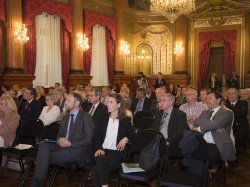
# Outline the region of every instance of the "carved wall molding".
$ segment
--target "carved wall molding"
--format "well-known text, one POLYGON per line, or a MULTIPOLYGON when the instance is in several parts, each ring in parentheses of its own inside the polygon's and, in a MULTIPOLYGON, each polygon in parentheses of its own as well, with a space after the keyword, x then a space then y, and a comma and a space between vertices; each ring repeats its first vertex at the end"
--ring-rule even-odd
POLYGON ((163 25, 150 25, 152 26, 147 26, 138 31, 139 32, 134 33, 132 29, 126 36, 126 39, 131 46, 131 54, 128 56, 124 57, 125 73, 128 74, 133 74, 137 73, 136 65, 137 61, 137 49, 141 44, 145 44, 149 45, 152 49, 152 61, 151 74, 158 74, 156 73, 161 72, 164 74, 171 74, 172 72, 172 63, 173 59, 172 55, 173 47, 173 37, 171 32, 169 28, 163 25))
POLYGON ((238 25, 242 25, 243 19, 243 17, 241 16, 235 16, 233 17, 228 17, 212 18, 202 19, 198 19, 194 21, 194 28, 204 28, 208 27, 223 26, 238 25))

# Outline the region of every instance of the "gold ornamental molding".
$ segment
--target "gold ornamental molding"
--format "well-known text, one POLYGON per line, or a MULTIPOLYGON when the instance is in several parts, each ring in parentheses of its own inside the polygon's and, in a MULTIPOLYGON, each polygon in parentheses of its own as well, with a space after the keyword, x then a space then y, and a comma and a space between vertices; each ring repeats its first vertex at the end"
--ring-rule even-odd
POLYGON ((243 17, 241 16, 236 16, 232 17, 227 17, 211 18, 195 20, 194 23, 194 28, 204 28, 208 27, 223 26, 237 25, 241 25, 243 22, 243 17))

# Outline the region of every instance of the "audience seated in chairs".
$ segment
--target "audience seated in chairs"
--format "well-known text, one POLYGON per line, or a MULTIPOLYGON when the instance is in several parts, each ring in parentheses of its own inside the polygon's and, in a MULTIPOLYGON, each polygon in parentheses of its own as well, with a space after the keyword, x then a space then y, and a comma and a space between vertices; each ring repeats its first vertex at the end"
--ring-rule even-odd
POLYGON ((27 101, 23 103, 22 103, 20 111, 20 118, 23 122, 27 120, 35 119, 39 118, 41 112, 43 107, 41 103, 35 99, 36 95, 36 90, 33 88, 30 88, 26 89, 24 95, 24 99, 27 101))
POLYGON ((94 187, 104 186, 108 186, 109 176, 112 171, 120 168, 122 160, 126 157, 126 145, 132 138, 134 133, 132 127, 131 122, 129 118, 127 118, 124 100, 120 94, 111 94, 108 100, 108 111, 111 115, 105 115, 100 119, 96 125, 96 129, 94 141, 94 154, 96 163, 93 174, 94 176, 94 187))
POLYGON ((39 117, 40 120, 41 118, 42 122, 43 120, 44 126, 46 126, 56 121, 60 114, 60 110, 58 106, 54 105, 55 101, 55 98, 53 94, 48 94, 45 99, 47 106, 44 106, 42 111, 39 117))
POLYGON ((46 143, 41 143, 38 150, 36 167, 34 173, 31 186, 34 187, 44 186, 47 175, 49 165, 55 163, 66 163, 74 161, 78 161, 77 162, 79 166, 83 166, 87 157, 92 141, 93 133, 94 131, 93 122, 89 114, 80 110, 80 104, 82 100, 81 96, 76 93, 70 93, 67 97, 65 104, 65 109, 70 111, 70 113, 64 117, 57 136, 58 138, 58 144, 46 143))
POLYGON ((156 115, 155 119, 152 125, 152 128, 160 131, 163 135, 168 143, 171 143, 172 139, 177 135, 188 129, 186 115, 184 112, 177 109, 173 107, 175 101, 175 97, 172 94, 168 93, 163 93, 160 98, 160 110, 156 115))
POLYGON ((19 121, 20 117, 18 114, 17 107, 13 99, 9 96, 2 96, 0 99, 0 143, 0 147, 4 147, 4 148, 8 147, 12 145, 14 140, 16 136, 16 130, 19 124, 19 121))

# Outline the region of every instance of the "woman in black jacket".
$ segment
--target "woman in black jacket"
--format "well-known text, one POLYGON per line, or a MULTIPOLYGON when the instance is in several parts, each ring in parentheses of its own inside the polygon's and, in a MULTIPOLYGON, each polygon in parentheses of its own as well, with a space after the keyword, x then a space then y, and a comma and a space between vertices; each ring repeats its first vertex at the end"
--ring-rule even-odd
POLYGON ((95 134, 94 141, 94 153, 96 164, 94 168, 94 187, 101 186, 108 186, 109 173, 113 171, 120 168, 122 160, 126 154, 126 145, 131 139, 133 135, 133 131, 132 126, 130 119, 126 116, 126 110, 124 100, 120 94, 110 94, 108 101, 108 110, 109 114, 104 115, 97 121, 95 134))

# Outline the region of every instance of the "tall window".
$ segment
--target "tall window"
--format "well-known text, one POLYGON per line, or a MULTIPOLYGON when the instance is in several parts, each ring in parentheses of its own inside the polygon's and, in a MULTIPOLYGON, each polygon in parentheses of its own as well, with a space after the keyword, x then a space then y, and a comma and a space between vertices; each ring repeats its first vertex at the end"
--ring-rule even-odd
POLYGON ((60 40, 60 18, 56 15, 50 15, 46 13, 42 13, 41 15, 36 16, 35 24, 36 30, 36 64, 35 75, 36 77, 32 84, 35 86, 42 86, 46 87, 53 86, 55 82, 62 83, 61 51, 60 40))

